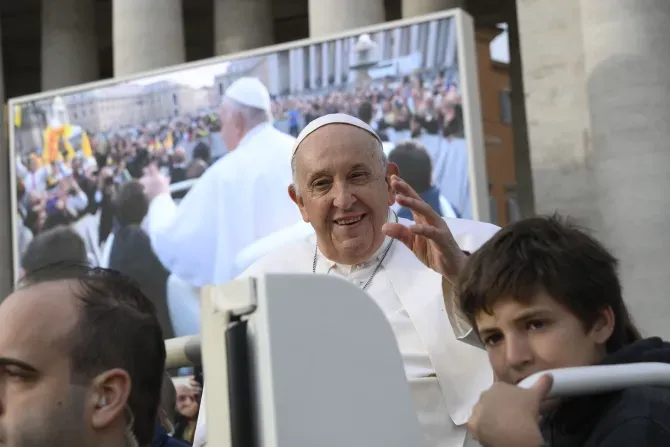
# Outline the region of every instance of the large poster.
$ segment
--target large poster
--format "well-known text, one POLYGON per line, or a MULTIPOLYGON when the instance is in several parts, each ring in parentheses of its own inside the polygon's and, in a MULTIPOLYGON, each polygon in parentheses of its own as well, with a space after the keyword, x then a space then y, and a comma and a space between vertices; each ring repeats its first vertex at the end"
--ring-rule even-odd
MULTIPOLYGON (((213 164, 225 162, 227 150, 220 134, 221 120, 218 107, 227 88, 239 77, 256 77, 271 93, 274 127, 295 137, 308 122, 323 114, 341 112, 354 115, 370 123, 383 139, 387 154, 400 164, 403 158, 393 157, 393 149, 411 139, 429 154, 432 185, 438 192, 442 214, 466 218, 486 218, 487 201, 475 199, 485 188, 481 134, 472 25, 469 18, 460 12, 450 12, 415 20, 397 22, 351 32, 336 38, 268 48, 232 57, 168 69, 161 73, 99 83, 10 101, 11 161, 14 169, 12 205, 19 215, 14 228, 16 277, 20 269, 20 259, 31 238, 58 225, 72 225, 84 238, 91 262, 104 266, 116 226, 115 195, 124 183, 142 176, 143 169, 152 161, 171 177, 173 196, 178 201, 213 164)), ((402 174, 425 167, 399 166, 402 174)))

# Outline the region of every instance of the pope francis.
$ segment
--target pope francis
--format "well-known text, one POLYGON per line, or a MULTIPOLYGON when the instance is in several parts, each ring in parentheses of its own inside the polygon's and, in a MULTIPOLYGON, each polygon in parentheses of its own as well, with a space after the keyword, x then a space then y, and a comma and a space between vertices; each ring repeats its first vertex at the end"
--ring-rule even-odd
MULTIPOLYGON (((441 275, 426 267, 403 242, 385 235, 385 224, 412 225, 411 221, 398 218, 390 208, 395 201, 395 194, 391 185, 398 173, 397 165, 389 162, 384 154, 381 141, 371 127, 356 118, 342 114, 330 114, 312 121, 299 135, 294 146, 291 163, 293 180, 287 192, 305 220, 314 229, 307 236, 300 236, 266 255, 246 270, 242 276, 253 276, 268 273, 308 273, 336 275, 363 288, 384 312, 396 336, 419 421, 428 447, 459 447, 466 444, 466 422, 481 393, 491 385, 493 378, 486 353, 457 339, 447 317, 443 296, 441 275)), ((497 227, 485 223, 456 219, 446 219, 450 230, 462 250, 474 251, 497 231, 497 227)), ((205 404, 203 400, 196 431, 194 446, 205 446, 205 404)))
POLYGON ((295 139, 272 127, 271 99, 267 89, 257 78, 243 77, 235 81, 225 92, 220 111, 222 127, 221 134, 229 153, 211 166, 177 206, 172 199, 169 190, 169 181, 154 167, 148 168, 142 180, 150 203, 145 225, 156 255, 169 271, 196 288, 208 284, 219 284, 231 280, 241 272, 235 270, 234 260, 239 251, 256 240, 299 221, 300 216, 284 190, 291 182, 289 163, 295 139))

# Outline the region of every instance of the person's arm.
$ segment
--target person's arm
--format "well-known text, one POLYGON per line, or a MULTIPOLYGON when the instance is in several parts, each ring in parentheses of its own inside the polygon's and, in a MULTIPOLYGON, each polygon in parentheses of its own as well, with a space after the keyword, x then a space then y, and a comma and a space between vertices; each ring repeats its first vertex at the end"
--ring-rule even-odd
POLYGON ((28 174, 28 170, 21 160, 20 157, 17 157, 16 162, 16 169, 17 177, 19 178, 23 178, 28 174))
POLYGON ((217 258, 218 241, 223 237, 220 233, 227 230, 218 227, 226 222, 219 218, 226 204, 227 195, 219 188, 226 188, 219 179, 215 177, 217 173, 208 171, 189 191, 177 207, 169 192, 162 192, 151 201, 144 225, 150 237, 152 248, 166 269, 192 285, 200 287, 214 282, 215 278, 226 273, 229 267, 224 259, 217 258))
POLYGON ((87 207, 89 202, 88 197, 81 188, 78 183, 74 179, 70 182, 75 191, 75 194, 70 196, 70 202, 72 207, 78 212, 84 211, 87 207))

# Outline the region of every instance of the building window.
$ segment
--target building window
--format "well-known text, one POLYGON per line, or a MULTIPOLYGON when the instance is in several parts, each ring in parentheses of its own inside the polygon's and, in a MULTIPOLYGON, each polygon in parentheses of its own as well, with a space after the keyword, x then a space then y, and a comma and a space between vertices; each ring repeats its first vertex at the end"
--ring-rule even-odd
POLYGON ((508 89, 504 89, 500 91, 500 119, 502 123, 507 124, 512 124, 512 116, 511 95, 511 91, 508 89))

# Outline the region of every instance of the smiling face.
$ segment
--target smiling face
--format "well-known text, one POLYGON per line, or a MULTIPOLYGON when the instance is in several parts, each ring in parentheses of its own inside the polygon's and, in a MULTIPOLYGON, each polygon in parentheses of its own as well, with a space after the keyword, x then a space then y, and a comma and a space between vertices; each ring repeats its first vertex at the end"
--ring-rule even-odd
POLYGON ((515 384, 534 373, 555 368, 593 365, 599 362, 605 354, 605 344, 611 335, 614 327, 614 317, 610 308, 604 310, 594 325, 589 329, 572 313, 558 302, 545 293, 539 293, 527 302, 521 302, 512 298, 500 299, 492 306, 491 313, 480 311, 476 316, 476 324, 481 340, 485 344, 493 370, 497 378, 503 382, 515 384))
POLYGON ((315 131, 303 140, 296 155, 296 184, 299 194, 291 187, 288 192, 299 208, 304 220, 314 226, 320 251, 332 261, 350 265, 367 261, 382 244, 385 236, 380 229, 387 220, 389 206, 394 203, 394 197, 388 177, 397 173, 397 167, 392 163, 383 168, 381 146, 378 140, 363 129, 348 124, 329 124, 315 131))

